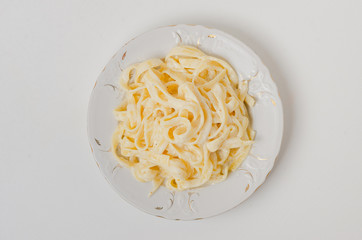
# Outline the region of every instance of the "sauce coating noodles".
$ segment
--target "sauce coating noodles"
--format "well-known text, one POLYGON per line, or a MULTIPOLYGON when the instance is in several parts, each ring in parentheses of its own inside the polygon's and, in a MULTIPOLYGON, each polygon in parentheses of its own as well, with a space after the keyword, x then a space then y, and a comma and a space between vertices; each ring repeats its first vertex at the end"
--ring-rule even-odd
POLYGON ((248 81, 239 81, 236 73, 226 61, 207 55, 196 48, 189 46, 179 46, 172 49, 165 59, 152 59, 132 65, 122 72, 121 85, 126 91, 126 95, 120 106, 114 110, 115 117, 118 122, 118 126, 113 136, 112 143, 112 150, 123 165, 131 169, 135 178, 142 182, 153 181, 153 188, 151 194, 163 184, 171 190, 182 190, 198 187, 208 183, 215 183, 225 180, 230 172, 236 169, 248 155, 256 133, 251 129, 248 111, 246 105, 253 106, 255 101, 248 93, 248 81))

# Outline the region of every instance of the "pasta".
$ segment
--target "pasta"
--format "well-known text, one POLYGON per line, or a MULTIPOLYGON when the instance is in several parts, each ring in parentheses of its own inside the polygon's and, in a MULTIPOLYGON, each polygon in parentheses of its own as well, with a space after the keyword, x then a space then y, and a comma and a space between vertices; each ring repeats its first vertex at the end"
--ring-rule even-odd
POLYGON ((126 91, 125 99, 114 111, 118 126, 113 136, 112 143, 112 150, 123 166, 130 168, 135 178, 142 182, 153 181, 153 188, 150 194, 154 193, 162 184, 172 190, 182 190, 198 187, 208 183, 216 183, 225 180, 230 172, 235 170, 247 156, 253 142, 255 134, 251 127, 246 105, 253 106, 255 101, 248 93, 248 81, 239 81, 237 74, 226 61, 207 55, 196 48, 189 46, 177 46, 171 50, 165 59, 150 59, 141 63, 134 64, 123 71, 120 81, 121 85, 126 91))

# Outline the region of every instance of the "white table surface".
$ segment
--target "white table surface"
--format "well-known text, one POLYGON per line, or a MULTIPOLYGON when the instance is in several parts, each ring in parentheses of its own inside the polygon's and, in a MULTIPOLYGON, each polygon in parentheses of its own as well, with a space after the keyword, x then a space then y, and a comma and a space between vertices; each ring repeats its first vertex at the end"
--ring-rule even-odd
POLYGON ((355 1, 201 1, 192 0, 174 1, 159 0, 155 1, 24 1, 0 0, 0 194, 0 239, 63 239, 290 239, 362 239, 362 1, 355 1), (96 78, 110 58, 126 41, 145 31, 159 26, 178 23, 200 24, 221 29, 239 38, 255 51, 269 68, 279 88, 285 111, 285 133, 279 159, 265 184, 245 202, 236 208, 222 215, 204 220, 187 222, 159 219, 139 211, 122 200, 111 188, 102 176, 92 158, 86 134, 86 116, 88 100, 96 78))

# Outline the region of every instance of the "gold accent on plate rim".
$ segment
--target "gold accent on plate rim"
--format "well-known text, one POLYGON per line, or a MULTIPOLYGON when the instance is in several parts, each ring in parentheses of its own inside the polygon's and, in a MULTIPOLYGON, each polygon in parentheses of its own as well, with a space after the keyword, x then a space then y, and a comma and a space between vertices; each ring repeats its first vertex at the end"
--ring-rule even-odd
POLYGON ((124 60, 127 54, 127 52, 126 50, 122 56, 122 60, 124 60))

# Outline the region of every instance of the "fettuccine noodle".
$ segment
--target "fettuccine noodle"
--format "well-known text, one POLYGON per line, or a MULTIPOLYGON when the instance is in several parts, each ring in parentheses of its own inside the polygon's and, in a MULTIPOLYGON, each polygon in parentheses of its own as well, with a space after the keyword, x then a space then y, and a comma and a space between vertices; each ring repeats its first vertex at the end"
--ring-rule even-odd
POLYGON ((208 183, 215 183, 225 180, 229 173, 237 168, 247 156, 252 145, 255 133, 251 128, 246 104, 250 106, 254 106, 254 100, 248 93, 248 81, 239 81, 237 75, 230 65, 223 60, 207 55, 196 48, 189 46, 179 46, 172 49, 165 59, 152 59, 132 65, 122 72, 121 85, 126 91, 126 96, 119 107, 114 110, 118 126, 113 136, 112 150, 123 165, 131 169, 135 178, 142 182, 152 181, 154 186, 150 194, 157 190, 161 184, 172 190, 182 190, 198 187, 208 183))

